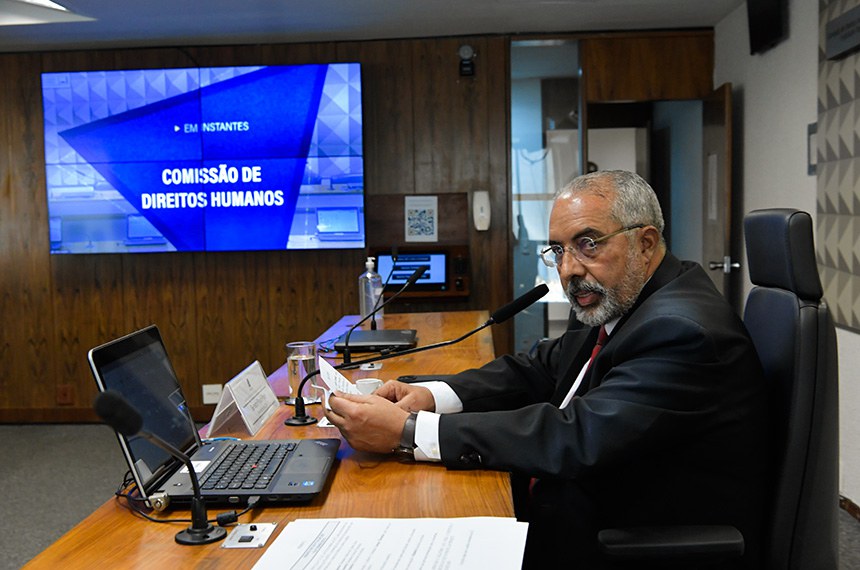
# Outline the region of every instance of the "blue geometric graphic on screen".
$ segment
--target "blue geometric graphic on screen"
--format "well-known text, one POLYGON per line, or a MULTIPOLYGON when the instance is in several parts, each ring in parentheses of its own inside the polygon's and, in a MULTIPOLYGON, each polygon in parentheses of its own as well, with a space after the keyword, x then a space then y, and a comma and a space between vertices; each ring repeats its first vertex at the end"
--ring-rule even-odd
POLYGON ((190 92, 135 108, 128 111, 63 131, 59 133, 84 159, 102 172, 106 178, 111 179, 99 165, 121 162, 149 162, 173 160, 202 160, 200 142, 196 136, 181 136, 174 132, 174 126, 189 123, 200 123, 200 104, 197 92, 190 92))
POLYGON ((203 125, 213 121, 224 121, 227 116, 230 120, 249 123, 248 130, 203 132, 204 157, 208 160, 239 158, 304 158, 308 156, 310 142, 324 84, 327 65, 308 65, 289 67, 270 67, 204 88, 201 103, 203 125))
POLYGON ((46 146, 46 163, 51 164, 87 163, 66 141, 59 136, 59 132, 160 101, 178 95, 196 90, 199 86, 198 69, 173 69, 165 70, 96 71, 92 72, 60 73, 42 74, 46 146))
POLYGON ((358 64, 329 65, 325 88, 320 103, 317 129, 314 134, 314 142, 311 153, 323 157, 361 156, 363 152, 362 141, 360 68, 358 64))
MULTIPOLYGON (((73 232, 69 234, 70 248, 62 251, 75 252, 81 239, 96 241, 113 233, 114 223, 104 212, 111 209, 122 215, 140 208, 140 204, 124 199, 127 194, 124 178, 158 175, 158 169, 148 173, 146 164, 123 166, 110 172, 102 165, 97 169, 58 133, 144 107, 264 69, 260 67, 230 67, 222 68, 42 73, 45 132, 45 149, 49 215, 62 219, 68 216, 86 216, 91 233, 73 232)), ((360 64, 333 64, 326 67, 325 81, 310 146, 304 160, 304 165, 291 165, 294 181, 309 185, 306 191, 331 190, 313 198, 317 204, 340 204, 342 192, 361 195, 363 188, 360 64)), ((204 220, 202 211, 180 215, 174 210, 148 211, 147 215, 167 226, 182 225, 186 236, 191 233, 207 234, 205 238, 186 239, 185 249, 255 249, 282 248, 286 240, 281 236, 265 245, 261 240, 258 245, 235 243, 230 236, 219 233, 213 220, 225 217, 225 229, 234 225, 245 229, 242 236, 265 230, 225 215, 226 211, 212 212, 204 220)), ((275 210, 274 219, 262 221, 271 227, 284 219, 275 210)), ((98 251, 110 251, 112 246, 108 240, 98 251)), ((203 191, 184 185, 184 191, 203 191)), ((286 196, 285 204, 291 204, 291 198, 286 196)), ((287 221, 294 211, 289 207, 287 221)))
POLYGON ((361 86, 360 64, 355 63, 329 64, 324 88, 321 98, 316 127, 313 133, 304 183, 311 185, 321 185, 325 189, 330 189, 339 192, 363 193, 363 164, 361 86), (342 182, 345 176, 352 177, 348 187, 342 182))
MULTIPOLYGON (((161 209, 147 210, 141 209, 141 194, 152 192, 160 183, 162 169, 209 165, 205 160, 230 160, 230 166, 238 167, 239 159, 258 159, 276 156, 303 159, 286 161, 277 172, 278 178, 264 178, 265 188, 283 190, 284 206, 278 209, 255 207, 233 208, 230 214, 239 234, 231 237, 219 232, 218 236, 226 243, 241 243, 244 249, 283 249, 286 245, 325 77, 326 65, 263 68, 202 87, 197 91, 184 92, 61 132, 61 137, 93 166, 179 250, 219 249, 206 244, 203 228, 209 221, 210 208, 161 209), (189 133, 184 125, 198 125, 200 132, 209 121, 248 123, 248 130, 189 133), (273 224, 249 241, 249 234, 241 230, 273 224)), ((150 94, 157 97, 180 91, 187 85, 178 85, 163 69, 150 76, 144 71, 125 87, 145 101, 150 94)), ((183 185, 177 192, 196 192, 243 189, 241 184, 211 184, 203 186, 183 185)), ((215 211, 212 218, 223 218, 224 212, 215 211)))

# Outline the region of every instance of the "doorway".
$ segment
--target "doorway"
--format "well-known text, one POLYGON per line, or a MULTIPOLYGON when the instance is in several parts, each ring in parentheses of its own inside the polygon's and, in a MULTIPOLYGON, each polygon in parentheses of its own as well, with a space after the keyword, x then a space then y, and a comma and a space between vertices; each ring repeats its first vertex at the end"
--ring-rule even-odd
POLYGON ((511 42, 511 206, 512 210, 514 297, 521 295, 541 283, 547 283, 551 292, 538 302, 516 316, 514 320, 514 352, 527 352, 540 340, 555 333, 549 326, 550 322, 567 323, 569 305, 564 295, 556 272, 546 267, 539 258, 540 250, 547 245, 549 214, 554 194, 562 186, 581 172, 580 89, 578 42, 573 40, 527 40, 511 42))

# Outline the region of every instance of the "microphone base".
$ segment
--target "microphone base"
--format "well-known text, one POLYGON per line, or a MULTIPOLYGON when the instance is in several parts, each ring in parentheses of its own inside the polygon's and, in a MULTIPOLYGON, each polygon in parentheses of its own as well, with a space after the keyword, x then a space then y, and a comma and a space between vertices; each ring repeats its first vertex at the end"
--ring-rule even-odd
POLYGON ((301 426, 310 425, 317 422, 317 418, 307 415, 302 416, 294 416, 284 421, 285 425, 297 426, 301 426))
POLYGON ((224 539, 227 533, 226 529, 221 527, 217 527, 210 524, 205 528, 201 529, 196 529, 189 527, 175 535, 175 542, 184 545, 198 545, 209 544, 224 539))
MULTIPOLYGON (((320 404, 322 401, 322 399, 317 397, 304 396, 305 405, 309 405, 320 404)), ((295 406, 297 398, 287 398, 283 401, 285 405, 295 406)))

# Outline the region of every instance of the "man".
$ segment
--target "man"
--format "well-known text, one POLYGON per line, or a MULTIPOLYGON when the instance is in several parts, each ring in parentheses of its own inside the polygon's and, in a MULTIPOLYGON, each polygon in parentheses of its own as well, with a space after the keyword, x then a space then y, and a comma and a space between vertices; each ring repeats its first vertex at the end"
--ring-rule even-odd
POLYGON ((745 558, 725 567, 748 568, 757 567, 764 500, 766 413, 761 365, 742 323, 697 263, 679 261, 667 251, 662 236, 664 223, 657 199, 649 185, 635 174, 615 171, 592 173, 575 179, 555 197, 550 219, 550 246, 541 254, 546 264, 556 267, 577 319, 590 328, 569 330, 559 338, 541 343, 532 356, 504 356, 482 367, 422 385, 388 382, 373 396, 337 395, 328 416, 355 449, 385 453, 414 441, 415 459, 440 461, 450 468, 479 468, 511 471, 517 517, 530 522, 524 568, 604 568, 596 547, 596 532, 607 527, 670 524, 733 524, 745 535, 745 558), (600 335, 601 348, 591 356, 600 335))

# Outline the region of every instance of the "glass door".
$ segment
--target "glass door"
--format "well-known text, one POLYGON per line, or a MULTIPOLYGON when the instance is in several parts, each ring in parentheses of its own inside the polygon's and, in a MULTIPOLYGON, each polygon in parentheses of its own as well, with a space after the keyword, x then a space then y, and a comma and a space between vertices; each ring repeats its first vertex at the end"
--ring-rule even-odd
POLYGON ((516 352, 527 352, 541 339, 559 334, 566 328, 570 306, 563 293, 556 270, 547 268, 541 261, 538 252, 547 245, 549 215, 554 193, 582 171, 580 116, 580 71, 577 41, 563 40, 524 40, 511 42, 511 126, 512 200, 514 296, 519 296, 540 283, 547 283, 551 291, 541 302, 516 315, 514 329, 514 348, 516 352))

